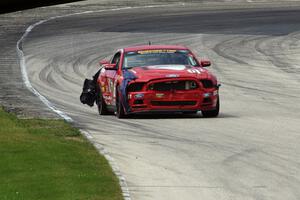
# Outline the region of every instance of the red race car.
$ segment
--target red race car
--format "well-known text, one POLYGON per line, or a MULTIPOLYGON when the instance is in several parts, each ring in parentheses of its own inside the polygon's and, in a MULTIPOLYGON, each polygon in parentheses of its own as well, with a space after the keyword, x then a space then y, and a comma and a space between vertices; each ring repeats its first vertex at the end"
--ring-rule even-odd
POLYGON ((95 99, 98 109, 100 115, 104 115, 114 111, 118 118, 124 118, 129 115, 135 113, 143 113, 156 112, 163 113, 168 112, 195 113, 201 110, 203 117, 217 117, 219 113, 220 100, 219 97, 219 85, 216 77, 203 67, 211 66, 210 61, 204 60, 197 60, 194 54, 187 48, 183 46, 165 45, 147 45, 143 46, 138 46, 130 47, 118 50, 110 61, 104 59, 99 63, 103 66, 98 73, 96 78, 97 82, 95 91, 96 95, 95 99))

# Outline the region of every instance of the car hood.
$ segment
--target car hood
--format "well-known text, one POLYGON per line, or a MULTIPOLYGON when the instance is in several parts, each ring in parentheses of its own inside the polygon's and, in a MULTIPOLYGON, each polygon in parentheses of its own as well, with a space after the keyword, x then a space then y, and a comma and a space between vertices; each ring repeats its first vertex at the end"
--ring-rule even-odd
POLYGON ((147 82, 154 79, 171 78, 189 78, 204 79, 208 78, 212 75, 211 74, 208 70, 201 67, 197 67, 181 65, 155 65, 151 66, 135 67, 129 70, 134 73, 137 77, 139 81, 143 82, 147 82))

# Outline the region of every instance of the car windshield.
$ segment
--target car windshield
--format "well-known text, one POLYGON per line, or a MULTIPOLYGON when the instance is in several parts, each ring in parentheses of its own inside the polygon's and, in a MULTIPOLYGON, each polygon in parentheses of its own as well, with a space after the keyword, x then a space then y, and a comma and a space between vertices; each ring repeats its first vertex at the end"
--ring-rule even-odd
POLYGON ((129 52, 125 53, 123 65, 123 68, 127 68, 147 66, 156 65, 170 65, 168 64, 189 65, 195 66, 198 64, 197 63, 194 58, 188 50, 169 50, 163 49, 165 50, 149 50, 139 51, 129 52))

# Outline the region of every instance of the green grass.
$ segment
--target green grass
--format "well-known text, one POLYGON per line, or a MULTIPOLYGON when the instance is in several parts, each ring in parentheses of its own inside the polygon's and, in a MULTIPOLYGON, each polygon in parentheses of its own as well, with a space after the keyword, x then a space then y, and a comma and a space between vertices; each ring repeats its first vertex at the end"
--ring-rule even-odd
POLYGON ((14 115, 6 113, 0 108, 0 199, 3 200, 27 200, 25 199, 36 200, 57 200, 81 199, 98 200, 123 200, 117 178, 113 173, 110 167, 104 157, 98 154, 95 148, 81 135, 77 129, 73 128, 62 120, 22 119, 18 119, 14 115))

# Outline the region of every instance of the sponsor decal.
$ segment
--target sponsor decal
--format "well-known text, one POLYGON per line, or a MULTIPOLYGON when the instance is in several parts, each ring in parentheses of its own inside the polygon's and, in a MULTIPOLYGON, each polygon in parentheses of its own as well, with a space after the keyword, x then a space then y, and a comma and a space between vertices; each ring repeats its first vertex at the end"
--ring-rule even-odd
POLYGON ((110 101, 108 100, 112 100, 112 97, 107 95, 104 95, 103 97, 104 99, 110 101))
POLYGON ((145 54, 158 53, 175 53, 176 51, 177 50, 162 49, 158 49, 156 50, 148 50, 138 51, 137 53, 141 54, 145 54))
POLYGON ((112 94, 114 99, 115 99, 116 95, 116 89, 117 83, 120 77, 118 74, 115 78, 115 81, 114 81, 112 94))
POLYGON ((186 68, 186 66, 182 65, 155 65, 147 67, 148 69, 152 69, 165 70, 179 70, 177 71, 185 70, 186 68))
POLYGON ((156 97, 159 98, 163 98, 164 96, 164 94, 162 93, 156 93, 156 97))
POLYGON ((180 76, 177 74, 169 74, 164 77, 171 78, 175 78, 180 76))

